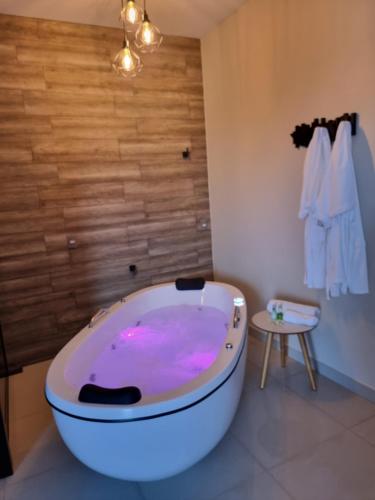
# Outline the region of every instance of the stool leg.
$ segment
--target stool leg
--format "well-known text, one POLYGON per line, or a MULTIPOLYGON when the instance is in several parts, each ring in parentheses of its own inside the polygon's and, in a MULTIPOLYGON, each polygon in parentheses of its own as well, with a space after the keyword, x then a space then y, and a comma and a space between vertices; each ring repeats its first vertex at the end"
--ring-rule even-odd
POLYGON ((267 377, 268 371, 269 362, 271 350, 272 345, 273 335, 272 333, 267 333, 267 337, 264 355, 263 365, 262 372, 260 388, 264 389, 267 377))
POLYGON ((303 355, 308 375, 312 390, 316 392, 317 388, 316 383, 313 371, 309 357, 306 341, 304 334, 298 334, 298 337, 303 355))
POLYGON ((280 334, 280 348, 281 364, 282 368, 285 368, 287 363, 287 352, 288 348, 287 343, 287 339, 286 335, 280 334))

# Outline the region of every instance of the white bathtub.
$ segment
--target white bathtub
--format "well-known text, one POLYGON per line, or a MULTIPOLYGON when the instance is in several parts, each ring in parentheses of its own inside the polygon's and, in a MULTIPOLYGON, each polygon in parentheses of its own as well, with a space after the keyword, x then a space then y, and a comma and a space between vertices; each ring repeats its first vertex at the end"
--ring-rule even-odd
POLYGON ((229 285, 207 281, 202 290, 178 291, 174 283, 151 287, 130 295, 114 305, 106 312, 86 327, 63 348, 51 364, 46 380, 46 397, 51 406, 58 429, 66 445, 77 458, 89 467, 110 477, 143 481, 160 479, 176 474, 200 460, 221 440, 231 423, 239 402, 245 370, 247 335, 247 315, 244 297, 239 290, 229 285), (174 343, 174 349, 178 348, 179 330, 166 336, 161 344, 155 347, 156 332, 144 331, 137 320, 164 307, 177 311, 192 311, 200 319, 194 308, 206 316, 217 310, 215 318, 225 317, 225 329, 207 328, 207 334, 216 349, 206 347, 204 334, 199 333, 192 345, 180 346, 184 353, 181 359, 181 370, 175 354, 170 355, 169 343, 174 343), (81 402, 79 396, 81 387, 89 382, 112 388, 128 385, 136 385, 142 393, 141 399, 133 404, 104 404, 81 402), (198 361, 199 367, 186 365, 185 359, 198 361), (120 365, 127 374, 124 378, 129 384, 122 383, 120 365), (150 361, 150 353, 158 353, 157 357, 150 361), (147 347, 147 339, 151 339, 150 352, 147 347), (128 361, 121 362, 122 352, 128 361), (112 349, 114 363, 109 362, 112 349), (196 342, 199 356, 194 352, 196 342), (137 344, 132 343, 135 335, 137 344), (203 349, 209 350, 203 356, 203 349), (207 366, 200 364, 203 359, 207 366), (99 374, 92 373, 95 368, 99 374))

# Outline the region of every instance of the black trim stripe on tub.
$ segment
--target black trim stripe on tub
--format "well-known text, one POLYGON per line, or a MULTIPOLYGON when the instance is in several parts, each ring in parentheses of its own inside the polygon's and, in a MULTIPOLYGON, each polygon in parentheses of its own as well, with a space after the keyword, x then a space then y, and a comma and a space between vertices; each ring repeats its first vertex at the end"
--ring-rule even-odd
POLYGON ((203 397, 186 406, 173 410, 166 412, 148 416, 129 419, 106 419, 92 418, 84 417, 72 414, 64 411, 52 404, 45 393, 45 397, 49 405, 55 410, 63 414, 72 418, 84 421, 103 423, 119 423, 134 422, 154 419, 170 415, 184 411, 200 403, 209 397, 224 385, 231 377, 235 371, 238 365, 243 353, 246 342, 246 337, 245 335, 242 345, 241 350, 235 365, 229 375, 217 386, 203 397))

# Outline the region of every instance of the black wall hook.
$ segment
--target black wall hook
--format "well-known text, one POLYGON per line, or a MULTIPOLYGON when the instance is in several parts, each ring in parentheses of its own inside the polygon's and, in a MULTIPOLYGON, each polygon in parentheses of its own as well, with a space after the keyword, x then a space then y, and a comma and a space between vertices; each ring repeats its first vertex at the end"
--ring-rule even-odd
POLYGON ((296 126, 294 131, 291 135, 293 139, 293 143, 297 148, 301 147, 307 147, 311 141, 315 128, 319 126, 327 128, 330 136, 331 142, 334 142, 339 124, 343 121, 350 121, 352 128, 352 135, 355 136, 357 132, 357 121, 358 113, 346 113, 335 119, 328 120, 325 118, 315 118, 311 124, 305 124, 305 123, 296 126))
POLYGON ((134 264, 130 264, 129 267, 129 271, 132 276, 134 276, 138 273, 138 269, 136 265, 134 264))
POLYGON ((185 148, 187 149, 183 150, 182 154, 182 158, 186 160, 190 159, 190 153, 191 153, 189 148, 185 148))

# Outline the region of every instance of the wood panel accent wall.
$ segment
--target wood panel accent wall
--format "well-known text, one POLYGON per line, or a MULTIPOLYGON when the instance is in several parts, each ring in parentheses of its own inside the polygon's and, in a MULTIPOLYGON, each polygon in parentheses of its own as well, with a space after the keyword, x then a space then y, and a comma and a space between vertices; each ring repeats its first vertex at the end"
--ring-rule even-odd
POLYGON ((167 36, 158 53, 144 58, 144 71, 133 81, 124 81, 111 71, 111 60, 121 45, 121 30, 0 15, 0 313, 11 363, 27 364, 50 357, 100 308, 139 288, 185 275, 211 275, 212 268, 210 231, 202 229, 202 220, 209 221, 209 211, 200 45, 199 40, 167 36), (136 277, 130 277, 128 264, 137 264, 139 271, 136 277), (191 150, 191 161, 183 160, 181 152, 188 146, 191 150), (67 242, 76 239, 77 248, 69 250, 67 242))

